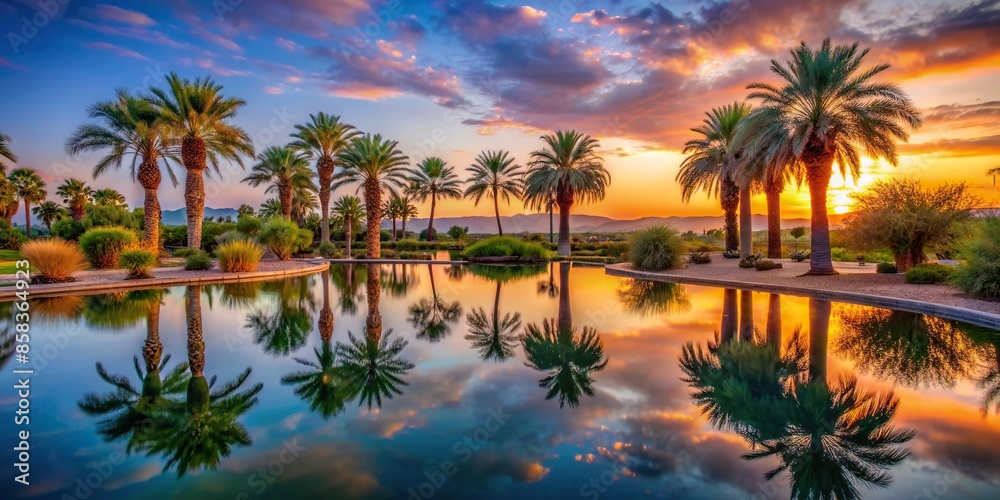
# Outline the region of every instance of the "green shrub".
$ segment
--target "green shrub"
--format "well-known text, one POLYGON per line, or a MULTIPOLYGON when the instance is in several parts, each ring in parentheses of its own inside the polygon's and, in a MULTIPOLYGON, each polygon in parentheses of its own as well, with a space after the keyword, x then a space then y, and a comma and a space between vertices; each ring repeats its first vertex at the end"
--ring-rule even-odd
POLYGON ((313 255, 313 250, 312 246, 314 239, 315 233, 308 229, 299 229, 296 238, 296 247, 295 254, 304 255, 313 255))
POLYGON ((264 226, 257 238, 281 260, 289 260, 298 247, 299 228, 294 222, 281 218, 275 218, 268 221, 264 226))
POLYGON ((323 242, 318 246, 317 251, 320 256, 324 258, 335 258, 339 251, 334 243, 330 242, 323 242))
POLYGON ((763 257, 762 253, 758 252, 753 254, 752 254, 746 258, 740 260, 738 264, 740 268, 755 268, 757 261, 761 260, 763 257))
POLYGON ((24 244, 21 248, 21 258, 30 262, 33 273, 32 282, 50 283, 73 281, 72 274, 77 271, 87 268, 86 258, 76 244, 56 238, 51 239, 35 240, 24 244))
POLYGON ((950 278, 952 272, 952 268, 939 264, 922 264, 912 267, 906 272, 905 277, 906 283, 915 284, 931 284, 940 283, 946 281, 950 278))
POLYGON ((611 257, 621 261, 626 260, 629 252, 629 245, 627 241, 611 241, 602 245, 600 249, 601 255, 611 257))
POLYGON ((53 235, 68 241, 78 241, 87 228, 80 222, 74 220, 68 216, 64 216, 53 223, 51 230, 53 235))
POLYGON ((395 245, 395 250, 400 251, 415 251, 421 249, 422 243, 416 240, 408 239, 398 240, 395 245))
POLYGON ((186 247, 184 248, 180 248, 173 251, 172 256, 179 258, 186 258, 198 252, 194 250, 186 247))
POLYGON ((212 265, 211 257, 206 252, 193 252, 185 259, 184 269, 191 271, 202 271, 211 269, 212 265))
POLYGON ((144 249, 133 249, 120 252, 119 263, 121 267, 127 270, 129 279, 147 279, 152 277, 148 272, 156 265, 158 258, 157 254, 152 251, 144 249))
POLYGON ((215 238, 216 245, 220 245, 225 243, 239 239, 246 239, 246 237, 236 230, 232 229, 223 233, 219 235, 215 238))
POLYGON ((137 241, 135 234, 130 230, 120 227, 98 227, 87 230, 81 237, 79 241, 81 248, 94 268, 103 269, 118 267, 120 254, 128 247, 134 245, 137 241))
POLYGON ((222 234, 235 229, 235 223, 203 222, 202 231, 201 248, 209 253, 218 246, 217 239, 222 234))
POLYGON ((87 229, 99 227, 122 227, 134 231, 141 230, 141 217, 137 217, 134 213, 121 206, 111 205, 89 205, 86 210, 86 214, 82 221, 83 227, 87 229))
POLYGON ((264 247, 254 241, 248 240, 235 240, 219 246, 216 250, 216 254, 218 258, 220 267, 222 271, 227 273, 246 272, 252 272, 256 270, 258 264, 265 252, 264 247))
POLYGON ((967 239, 960 247, 960 253, 966 262, 955 269, 952 276, 952 283, 964 291, 978 297, 990 299, 1000 299, 1000 217, 989 217, 980 222, 973 236, 967 239))
POLYGON ((695 264, 707 264, 711 263, 711 256, 707 252, 701 251, 697 251, 689 253, 689 261, 695 264))
POLYGON ((782 264, 769 259, 759 259, 755 261, 754 267, 758 271, 765 271, 775 269, 780 269, 784 266, 782 264))
POLYGON ((549 251, 539 243, 528 242, 512 236, 495 236, 483 239, 465 248, 463 254, 468 259, 473 260, 494 257, 516 257, 520 260, 546 260, 549 256, 549 251))
POLYGON ((686 245, 676 230, 663 225, 655 225, 632 233, 630 241, 629 260, 636 269, 657 271, 679 267, 683 265, 683 255, 686 245))
POLYGON ((161 230, 161 236, 164 246, 183 246, 187 244, 187 226, 163 226, 161 230))
POLYGON ((236 226, 236 230, 243 235, 250 238, 255 237, 260 233, 264 225, 264 222, 261 218, 252 216, 240 216, 237 221, 236 226))
POLYGON ((468 235, 468 227, 463 227, 455 225, 449 228, 447 232, 448 236, 454 239, 458 240, 463 238, 468 235))
POLYGON ((792 251, 788 253, 790 259, 796 262, 802 262, 809 258, 809 253, 805 251, 792 251))
POLYGON ((879 262, 876 267, 876 272, 880 274, 897 274, 898 270, 895 264, 887 262, 879 262))
POLYGON ((27 236, 20 229, 12 228, 7 228, 5 229, 0 229, 0 249, 9 250, 19 250, 23 244, 25 244, 28 240, 27 236))

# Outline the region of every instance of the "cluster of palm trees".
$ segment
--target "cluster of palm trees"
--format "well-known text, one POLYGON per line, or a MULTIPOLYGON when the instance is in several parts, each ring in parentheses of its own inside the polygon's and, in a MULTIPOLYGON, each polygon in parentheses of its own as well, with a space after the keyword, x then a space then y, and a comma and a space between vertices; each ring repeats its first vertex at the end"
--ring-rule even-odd
POLYGON ((772 59, 771 70, 781 78, 782 84, 751 83, 749 99, 761 102, 756 108, 739 102, 713 109, 700 127, 692 129, 699 137, 686 143, 684 153, 690 155, 683 162, 677 177, 685 202, 698 190, 719 196, 725 214, 726 250, 738 249, 744 258, 752 253, 750 198, 753 193, 763 192, 767 195, 768 218, 768 256, 775 259, 781 256, 779 195, 790 182, 808 183, 811 201, 811 254, 809 274, 836 274, 832 264, 827 206, 827 191, 835 163, 843 176, 849 170, 855 178, 860 174, 863 153, 874 158, 883 158, 895 165, 898 160, 896 141, 908 140, 907 126, 915 129, 921 125, 921 115, 900 87, 892 83, 878 81, 874 78, 890 66, 883 63, 867 69, 860 67, 869 50, 859 50, 858 45, 835 46, 827 39, 814 51, 804 44, 791 51, 791 59, 786 66, 772 59), (740 213, 739 234, 737 239, 736 208, 740 213))

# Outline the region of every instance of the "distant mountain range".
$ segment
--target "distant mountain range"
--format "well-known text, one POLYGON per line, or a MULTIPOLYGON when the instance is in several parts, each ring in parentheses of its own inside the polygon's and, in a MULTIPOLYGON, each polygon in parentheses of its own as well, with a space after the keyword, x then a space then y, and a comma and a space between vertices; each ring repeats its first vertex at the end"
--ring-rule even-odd
MULTIPOLYGON (((588 232, 609 233, 634 231, 655 224, 664 224, 675 228, 683 232, 688 231, 700 232, 723 227, 723 216, 691 216, 647 217, 631 220, 620 220, 607 217, 580 214, 571 216, 570 220, 573 232, 579 233, 588 232)), ((468 227, 470 233, 489 234, 496 233, 496 222, 493 216, 468 216, 435 218, 435 227, 440 231, 445 231, 452 226, 468 227)), ((549 218, 547 213, 539 214, 522 214, 511 216, 502 216, 501 221, 506 233, 534 232, 544 233, 549 231, 549 218)), ((186 225, 186 209, 181 208, 176 210, 165 210, 162 214, 163 223, 169 225, 186 225)), ((237 217, 237 209, 205 207, 205 215, 217 218, 237 217)), ((407 229, 417 232, 426 229, 429 220, 425 218, 418 218, 407 221, 407 229)), ((782 219, 781 225, 784 229, 799 226, 809 226, 809 220, 804 218, 782 219)), ((758 229, 766 229, 766 215, 756 214, 753 217, 753 228, 758 229)), ((844 215, 830 214, 831 225, 837 225, 843 220, 844 215)), ((554 214, 553 223, 558 231, 558 214, 554 214)), ((385 220, 382 226, 387 229, 391 228, 391 221, 385 220)))

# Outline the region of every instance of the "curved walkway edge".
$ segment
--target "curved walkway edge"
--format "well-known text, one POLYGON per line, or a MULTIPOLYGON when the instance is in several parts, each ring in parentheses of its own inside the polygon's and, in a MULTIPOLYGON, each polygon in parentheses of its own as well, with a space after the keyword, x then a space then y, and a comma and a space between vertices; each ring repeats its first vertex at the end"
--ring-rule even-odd
POLYGON ((837 290, 819 289, 802 286, 692 276, 662 272, 633 271, 627 264, 613 264, 605 267, 606 274, 643 280, 739 289, 815 298, 837 302, 844 302, 868 306, 879 307, 935 316, 1000 330, 1000 314, 993 313, 966 308, 898 297, 892 297, 837 290))
MULTIPOLYGON (((218 270, 204 271, 175 271, 166 273, 176 276, 164 276, 141 280, 125 280, 122 270, 110 277, 122 276, 118 279, 94 281, 85 278, 71 283, 33 284, 29 287, 29 298, 49 297, 67 295, 89 295, 119 291, 168 287, 168 286, 257 281, 317 273, 329 268, 329 264, 324 261, 311 259, 290 261, 286 268, 244 273, 224 273, 218 270)), ((20 291, 13 286, 0 287, 0 302, 17 300, 16 294, 20 291)))

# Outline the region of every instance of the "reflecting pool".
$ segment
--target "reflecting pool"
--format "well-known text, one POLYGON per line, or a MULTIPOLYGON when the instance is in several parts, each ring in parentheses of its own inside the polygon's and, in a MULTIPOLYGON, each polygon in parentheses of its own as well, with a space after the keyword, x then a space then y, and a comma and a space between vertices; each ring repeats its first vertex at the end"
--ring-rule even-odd
MULTIPOLYGON (((763 293, 638 281, 607 276, 602 269, 559 263, 534 267, 336 264, 327 272, 279 281, 197 286, 32 300, 31 486, 4 487, 3 498, 299 498, 313 495, 338 498, 884 498, 998 498, 1000 488, 1000 332, 923 315, 763 293)), ((12 349, 14 306, 0 303, 1 411, 12 419, 18 406, 12 349)), ((1 440, 8 465, 16 462, 14 426, 7 423, 1 440)))

